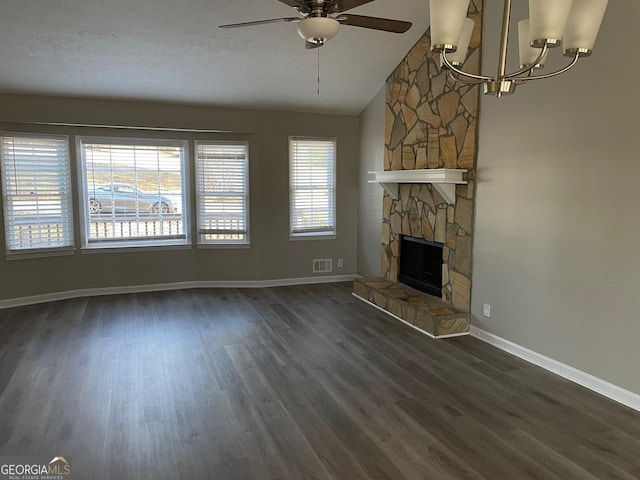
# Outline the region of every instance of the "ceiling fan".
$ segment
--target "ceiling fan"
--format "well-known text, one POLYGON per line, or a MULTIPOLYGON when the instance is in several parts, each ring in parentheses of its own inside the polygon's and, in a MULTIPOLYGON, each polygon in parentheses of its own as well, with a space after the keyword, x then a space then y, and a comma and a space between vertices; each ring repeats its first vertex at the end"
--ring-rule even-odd
POLYGON ((299 17, 288 17, 262 20, 223 25, 219 28, 235 28, 281 22, 298 23, 298 33, 305 41, 305 49, 314 49, 323 46, 326 41, 332 39, 338 32, 340 25, 346 25, 395 33, 404 33, 412 26, 410 22, 367 16, 348 14, 342 13, 361 5, 372 2, 374 0, 277 0, 297 10, 299 17))

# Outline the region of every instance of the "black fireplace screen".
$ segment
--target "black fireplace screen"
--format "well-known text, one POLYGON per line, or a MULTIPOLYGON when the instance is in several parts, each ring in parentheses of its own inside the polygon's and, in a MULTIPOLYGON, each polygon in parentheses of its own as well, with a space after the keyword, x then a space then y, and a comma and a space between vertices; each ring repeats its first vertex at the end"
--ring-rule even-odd
POLYGON ((400 240, 399 277, 400 282, 434 296, 441 297, 442 285, 443 244, 422 239, 403 235, 400 240))

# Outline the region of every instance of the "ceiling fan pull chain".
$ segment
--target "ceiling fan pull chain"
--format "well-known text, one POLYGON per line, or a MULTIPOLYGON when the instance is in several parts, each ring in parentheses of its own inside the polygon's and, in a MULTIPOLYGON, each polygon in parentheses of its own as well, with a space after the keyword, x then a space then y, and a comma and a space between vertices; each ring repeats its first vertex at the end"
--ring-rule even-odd
POLYGON ((318 48, 317 51, 317 94, 319 97, 320 93, 320 48, 318 48))

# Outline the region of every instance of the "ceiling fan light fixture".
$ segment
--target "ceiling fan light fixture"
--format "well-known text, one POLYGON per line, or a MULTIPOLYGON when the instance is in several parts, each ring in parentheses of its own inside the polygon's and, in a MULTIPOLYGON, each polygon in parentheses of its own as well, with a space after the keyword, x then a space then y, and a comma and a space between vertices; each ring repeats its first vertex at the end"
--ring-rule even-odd
POLYGON ((340 25, 338 21, 329 17, 309 17, 299 22, 298 27, 298 32, 301 37, 307 41, 313 43, 322 43, 335 37, 338 32, 340 25))

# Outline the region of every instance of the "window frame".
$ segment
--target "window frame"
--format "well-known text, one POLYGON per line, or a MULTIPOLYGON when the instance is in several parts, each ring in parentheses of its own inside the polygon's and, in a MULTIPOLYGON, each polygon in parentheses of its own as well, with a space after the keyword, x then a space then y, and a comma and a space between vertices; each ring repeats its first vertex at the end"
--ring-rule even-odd
POLYGON ((295 241, 333 239, 337 238, 337 137, 332 137, 289 136, 289 237, 291 241, 295 241), (301 231, 294 231, 293 226, 294 203, 293 198, 294 186, 292 182, 294 168, 293 145, 295 141, 304 141, 309 142, 316 141, 333 143, 332 176, 331 180, 333 200, 332 203, 333 209, 331 213, 333 222, 332 221, 331 230, 323 231, 311 231, 307 232, 301 231))
POLYGON ((84 143, 98 143, 114 145, 180 146, 182 150, 181 166, 182 216, 184 238, 156 238, 148 240, 141 239, 129 240, 91 241, 88 234, 90 223, 87 201, 83 200, 78 201, 80 222, 81 250, 85 253, 92 253, 99 250, 138 251, 145 249, 156 250, 171 248, 192 248, 191 233, 190 188, 191 182, 190 167, 190 143, 187 139, 177 138, 135 137, 104 135, 76 135, 76 155, 78 178, 78 190, 80 199, 88 198, 89 187, 87 183, 87 176, 84 147, 84 143))
POLYGON ((196 244, 198 248, 248 248, 250 245, 250 145, 248 140, 221 140, 199 139, 194 141, 194 154, 195 182, 194 186, 196 194, 196 210, 195 215, 196 237, 196 244), (220 145, 243 146, 245 151, 245 157, 244 162, 245 168, 244 185, 245 239, 202 240, 203 234, 200 233, 200 202, 202 193, 200 190, 200 180, 199 145, 220 145))
MULTIPOLYGON (((9 203, 6 199, 10 196, 5 192, 4 181, 0 182, 0 191, 3 205, 2 212, 5 255, 7 260, 14 260, 26 258, 36 258, 65 255, 73 255, 76 249, 75 245, 74 200, 73 178, 71 166, 71 152, 69 135, 63 134, 35 133, 29 132, 0 131, 0 142, 3 137, 17 137, 39 139, 52 139, 64 141, 66 148, 65 171, 68 190, 66 198, 67 219, 61 214, 61 225, 66 224, 68 243, 64 245, 59 245, 50 247, 26 248, 22 249, 11 248, 9 233, 9 203)), ((3 179, 6 174, 0 152, 0 171, 4 172, 3 179)))

